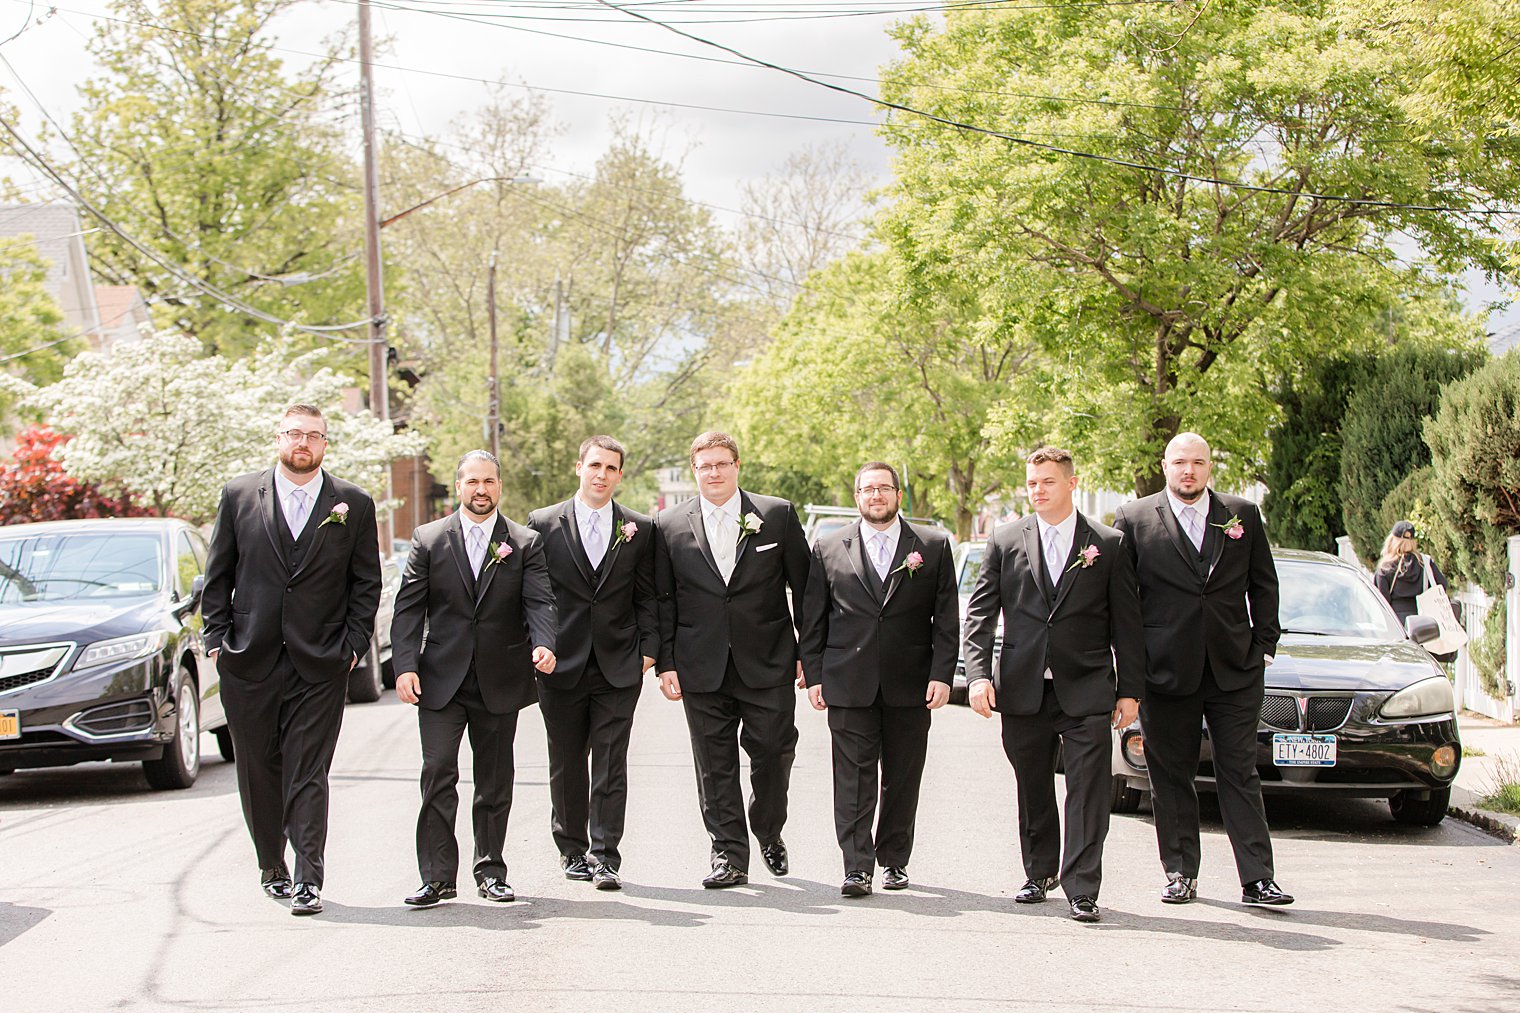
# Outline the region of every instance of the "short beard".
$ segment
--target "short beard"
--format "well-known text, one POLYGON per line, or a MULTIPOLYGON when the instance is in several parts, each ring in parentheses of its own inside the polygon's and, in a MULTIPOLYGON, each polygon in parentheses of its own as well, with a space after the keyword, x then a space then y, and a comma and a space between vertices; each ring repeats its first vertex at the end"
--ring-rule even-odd
POLYGON ((462 505, 466 512, 473 517, 480 518, 485 518, 496 512, 499 501, 492 502, 487 510, 482 513, 477 513, 470 501, 464 501, 462 505))
POLYGON ((303 469, 295 464, 291 456, 281 452, 279 459, 281 464, 291 473, 303 476, 309 475, 319 470, 321 466, 321 461, 315 454, 311 455, 312 462, 309 467, 303 469))
POLYGON ((1190 504, 1197 502, 1207 490, 1207 484, 1200 485, 1196 492, 1190 495, 1182 491, 1176 486, 1168 482, 1167 487, 1168 491, 1174 496, 1185 503, 1190 504))
POLYGON ((895 504, 891 504, 883 508, 885 516, 879 518, 871 516, 868 512, 869 508, 862 508, 862 517, 869 522, 875 524, 885 524, 895 519, 899 512, 899 506, 895 504))

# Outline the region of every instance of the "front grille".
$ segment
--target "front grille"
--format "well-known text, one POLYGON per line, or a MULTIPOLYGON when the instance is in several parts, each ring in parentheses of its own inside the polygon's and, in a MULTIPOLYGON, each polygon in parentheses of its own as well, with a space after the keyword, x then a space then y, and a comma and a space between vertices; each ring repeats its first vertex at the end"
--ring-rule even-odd
POLYGON ((4 694, 49 681, 56 676, 75 647, 74 642, 54 642, 56 643, 21 645, 0 649, 0 694, 4 694))
POLYGON ((50 678, 54 670, 52 666, 29 672, 21 673, 0 678, 0 693, 4 693, 38 683, 43 682, 50 678))
POLYGON ((1307 716, 1308 730, 1317 732, 1334 730, 1345 723, 1351 709, 1353 698, 1348 696, 1318 696, 1309 698, 1307 704, 1307 716))
POLYGON ((103 706, 86 712, 70 723, 80 731, 90 735, 103 736, 144 731, 151 727, 155 713, 150 702, 144 698, 103 706))
POLYGON ((1261 710, 1261 723, 1274 728, 1296 732, 1299 728, 1299 712, 1296 698, 1287 696, 1267 695, 1264 700, 1261 710))

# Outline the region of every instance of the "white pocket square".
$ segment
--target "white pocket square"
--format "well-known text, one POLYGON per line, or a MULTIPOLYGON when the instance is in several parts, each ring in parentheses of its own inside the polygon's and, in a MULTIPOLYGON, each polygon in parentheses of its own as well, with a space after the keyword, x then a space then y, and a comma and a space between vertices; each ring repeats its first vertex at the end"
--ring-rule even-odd
POLYGON ((777 547, 780 543, 771 543, 763 546, 756 546, 754 551, 757 553, 764 552, 777 547))

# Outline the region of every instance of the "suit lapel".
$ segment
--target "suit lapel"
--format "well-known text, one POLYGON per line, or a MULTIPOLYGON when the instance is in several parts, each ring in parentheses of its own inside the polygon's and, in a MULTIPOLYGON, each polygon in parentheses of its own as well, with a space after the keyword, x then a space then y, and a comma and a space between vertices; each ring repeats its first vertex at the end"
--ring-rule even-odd
POLYGON ((897 548, 890 566, 882 602, 883 609, 889 603, 893 595, 907 574, 903 563, 909 553, 915 551, 916 541, 909 526, 899 518, 899 535, 897 548))
POLYGON ((289 556, 279 535, 278 526, 281 522, 276 503, 278 497, 274 480, 274 471, 270 470, 262 478, 259 486, 260 506, 260 514, 266 532, 278 558, 289 566, 289 556))
POLYGON ((845 539, 843 545, 846 557, 861 584, 872 598, 881 604, 881 585, 876 575, 873 564, 869 558, 866 546, 867 541, 862 524, 857 524, 854 537, 845 539))
POLYGON ((1051 608, 1052 616, 1059 609, 1079 575, 1086 568, 1076 565, 1081 549, 1091 543, 1091 530, 1085 518, 1078 511, 1072 544, 1057 586, 1057 593, 1051 608))
POLYGON ((615 500, 612 504, 612 529, 608 534, 608 547, 605 552, 595 585, 595 589, 599 591, 611 572, 616 556, 621 550, 624 542, 618 537, 623 521, 623 516, 615 500))
POLYGON ((1040 543, 1037 519, 1032 513, 1023 522, 1022 540, 1030 577, 1048 607, 1051 603, 1049 582, 1041 579, 1043 572, 1043 553, 1040 543))
POLYGON ((307 524, 311 536, 299 567, 292 573, 292 580, 304 571, 319 550, 326 533, 325 523, 337 501, 337 490, 331 477, 324 472, 323 477, 322 489, 317 498, 312 514, 308 517, 307 524))
POLYGON ((700 496, 693 498, 692 505, 688 510, 688 521, 702 555, 716 576, 722 581, 721 572, 718 567, 706 534, 703 518, 703 501, 700 496))
POLYGON ((1177 550, 1189 568, 1195 573, 1199 573, 1199 555, 1181 529, 1176 517, 1172 510, 1169 497, 1163 493, 1157 502, 1156 509, 1160 520, 1177 550))
POLYGON ((460 516, 457 511, 451 515, 444 528, 445 538, 460 574, 466 593, 472 593, 476 585, 476 577, 470 570, 468 554, 465 546, 460 516))
POLYGON ((594 585, 596 581, 580 536, 574 498, 565 502, 561 517, 561 526, 563 534, 570 547, 572 557, 578 570, 582 575, 588 586, 594 585))
MULTIPOLYGON (((482 565, 482 571, 476 585, 475 598, 475 605, 477 610, 493 578, 495 570, 505 564, 505 560, 491 564, 492 554, 489 549, 489 542, 493 542, 497 544, 508 544, 506 522, 498 513, 488 544, 486 559, 482 565)), ((519 548, 513 545, 514 552, 519 548)))
MULTIPOLYGON (((758 535, 745 535, 737 544, 735 548, 735 560, 734 569, 736 573, 745 558, 751 554, 750 547, 758 535)), ((742 530, 743 518, 754 511, 754 507, 747 495, 740 489, 740 496, 739 523, 742 530)))
POLYGON ((1205 554, 1208 559, 1206 576, 1210 578, 1222 555, 1225 539, 1223 528, 1230 516, 1218 495, 1210 491, 1210 506, 1205 527, 1204 544, 1205 554))

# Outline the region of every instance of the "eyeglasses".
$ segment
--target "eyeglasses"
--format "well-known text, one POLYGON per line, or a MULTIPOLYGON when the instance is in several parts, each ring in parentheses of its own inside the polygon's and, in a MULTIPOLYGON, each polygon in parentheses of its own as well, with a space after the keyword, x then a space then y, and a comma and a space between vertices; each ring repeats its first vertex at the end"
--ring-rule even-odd
POLYGON ((281 430, 278 434, 293 443, 310 442, 316 444, 321 444, 327 442, 327 436, 324 432, 312 431, 306 431, 298 429, 281 430))
POLYGON ((697 466, 693 469, 696 474, 704 476, 712 474, 719 474, 735 467, 737 462, 731 460, 716 463, 697 466))
POLYGON ((857 489, 857 494, 868 497, 878 495, 889 496, 899 490, 895 485, 875 485, 871 486, 861 487, 857 489))

